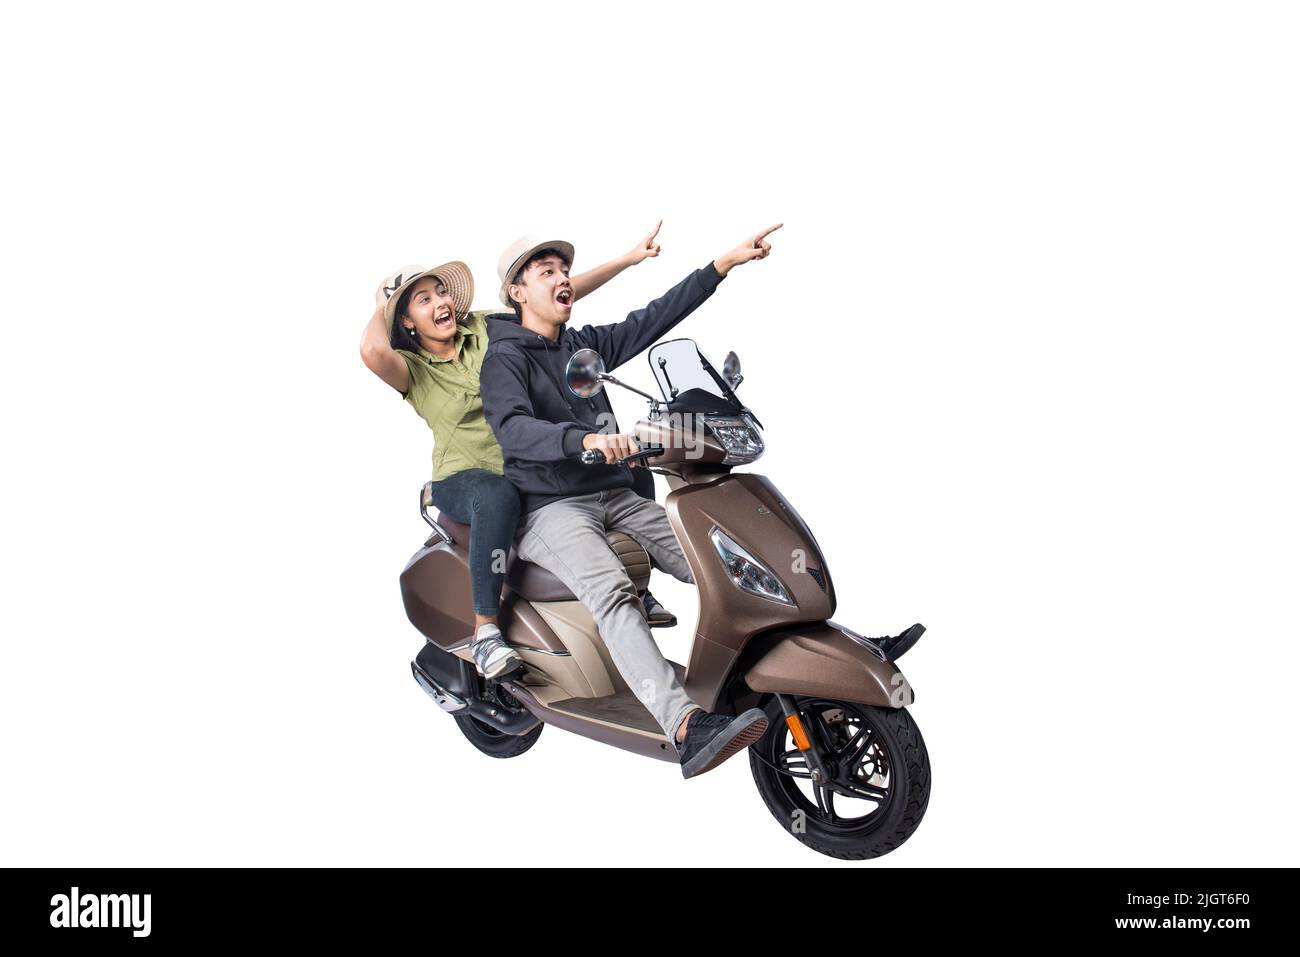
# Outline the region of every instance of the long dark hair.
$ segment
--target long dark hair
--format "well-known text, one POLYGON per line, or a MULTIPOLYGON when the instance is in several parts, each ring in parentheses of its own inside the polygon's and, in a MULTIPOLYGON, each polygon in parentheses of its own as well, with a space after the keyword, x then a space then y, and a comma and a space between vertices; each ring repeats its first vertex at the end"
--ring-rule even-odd
POLYGON ((421 348, 415 333, 404 326, 402 319, 407 311, 414 284, 400 295, 394 314, 394 318, 390 332, 390 344, 394 350, 403 350, 418 353, 421 348))

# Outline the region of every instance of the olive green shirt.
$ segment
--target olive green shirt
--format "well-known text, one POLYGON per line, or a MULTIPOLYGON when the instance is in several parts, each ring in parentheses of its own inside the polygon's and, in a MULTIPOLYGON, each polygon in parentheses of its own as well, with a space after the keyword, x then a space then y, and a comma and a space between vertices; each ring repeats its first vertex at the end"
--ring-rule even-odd
POLYGON ((455 333, 456 357, 449 359, 440 358, 422 349, 417 352, 398 350, 408 366, 409 384, 404 398, 433 430, 433 480, 440 481, 466 469, 484 469, 502 476, 504 463, 501 449, 485 418, 480 391, 480 372, 488 341, 485 318, 491 311, 476 311, 468 314, 455 333))

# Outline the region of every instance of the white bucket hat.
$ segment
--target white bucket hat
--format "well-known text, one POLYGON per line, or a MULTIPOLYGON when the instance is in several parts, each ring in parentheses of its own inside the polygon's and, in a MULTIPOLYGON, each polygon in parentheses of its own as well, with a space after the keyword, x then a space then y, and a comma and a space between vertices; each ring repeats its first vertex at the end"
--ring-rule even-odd
POLYGON ((562 240, 541 240, 534 236, 525 236, 515 241, 503 252, 498 265, 498 274, 501 282, 500 293, 500 301, 509 308, 513 304, 508 292, 508 288, 520 268, 535 254, 546 249, 553 249, 560 253, 572 264, 574 259, 574 248, 572 244, 562 240))

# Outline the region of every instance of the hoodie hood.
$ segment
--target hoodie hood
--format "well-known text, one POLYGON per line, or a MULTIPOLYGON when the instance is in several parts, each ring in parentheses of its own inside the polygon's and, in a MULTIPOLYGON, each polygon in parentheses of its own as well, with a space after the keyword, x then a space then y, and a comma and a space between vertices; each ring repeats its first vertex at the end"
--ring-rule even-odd
POLYGON ((553 342, 538 333, 523 327, 520 318, 511 313, 496 313, 487 317, 490 340, 511 340, 526 348, 554 348, 562 342, 569 330, 567 323, 562 327, 558 341, 553 342))

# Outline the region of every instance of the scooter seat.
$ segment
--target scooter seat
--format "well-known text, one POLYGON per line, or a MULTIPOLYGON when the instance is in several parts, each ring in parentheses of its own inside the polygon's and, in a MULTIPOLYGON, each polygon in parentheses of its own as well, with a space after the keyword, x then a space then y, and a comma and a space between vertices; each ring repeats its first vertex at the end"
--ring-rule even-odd
MULTIPOLYGON (((570 601, 578 599, 562 581, 542 566, 523 560, 512 550, 506 566, 506 585, 519 596, 530 601, 570 601)), ((642 545, 630 536, 618 531, 608 531, 606 535, 609 546, 626 570, 637 592, 643 592, 648 586, 651 568, 650 557, 642 545)))
POLYGON ((468 550, 470 539, 470 527, 455 521, 440 512, 435 512, 435 519, 439 525, 451 535, 455 543, 468 550))
MULTIPOLYGON (((512 548, 508 557, 505 575, 506 586, 517 595, 529 601, 573 601, 578 599, 560 579, 541 566, 521 559, 512 548)), ((650 557, 641 544, 623 532, 612 531, 606 533, 610 547, 623 564, 638 592, 643 591, 648 585, 651 567, 650 557)), ((452 537, 456 544, 468 550, 470 538, 470 528, 439 513, 435 519, 452 537)))
POLYGON ((555 575, 543 567, 519 558, 513 549, 507 561, 506 574, 506 586, 517 595, 530 601, 538 601, 543 602, 576 600, 570 589, 555 575))

